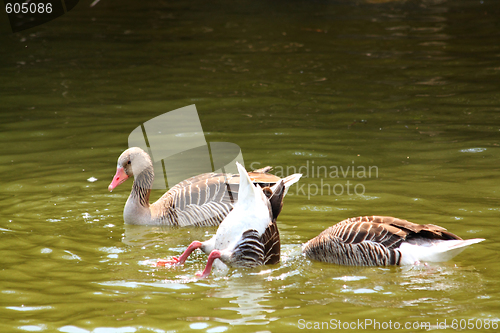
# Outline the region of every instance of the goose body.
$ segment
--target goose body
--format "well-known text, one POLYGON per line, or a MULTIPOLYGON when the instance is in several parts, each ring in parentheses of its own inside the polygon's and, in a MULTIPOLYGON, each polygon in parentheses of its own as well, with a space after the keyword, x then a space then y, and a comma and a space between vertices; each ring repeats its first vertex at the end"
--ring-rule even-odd
POLYGON ((191 252, 198 248, 209 255, 206 268, 199 276, 204 277, 209 275, 214 261, 218 259, 228 266, 237 267, 255 267, 261 265, 278 263, 280 259, 280 241, 278 228, 276 222, 277 217, 281 211, 283 198, 287 191, 286 189, 300 179, 301 175, 297 174, 287 177, 271 187, 262 188, 254 186, 244 167, 236 163, 240 174, 239 199, 232 211, 228 214, 219 227, 216 233, 210 240, 203 242, 194 241, 180 257, 169 261, 159 261, 158 265, 184 263, 191 252))
POLYGON ((430 224, 421 225, 393 217, 375 216, 367 216, 346 219, 325 230, 317 236, 303 245, 302 251, 309 259, 342 265, 361 266, 378 266, 414 264, 421 261, 442 262, 450 259, 464 250, 468 246, 483 241, 484 239, 471 239, 465 240, 441 227, 430 224))
MULTIPOLYGON (((231 210, 238 197, 238 189, 239 175, 216 173, 207 173, 186 179, 173 187, 154 203, 150 204, 149 199, 154 177, 154 168, 150 157, 142 148, 133 147, 124 151, 118 159, 116 174, 108 188, 110 192, 130 177, 135 177, 131 192, 124 207, 123 215, 125 224, 187 226, 217 226, 231 210)), ((271 167, 267 167, 249 173, 253 183, 263 186, 274 185, 280 178, 268 173, 271 167)))

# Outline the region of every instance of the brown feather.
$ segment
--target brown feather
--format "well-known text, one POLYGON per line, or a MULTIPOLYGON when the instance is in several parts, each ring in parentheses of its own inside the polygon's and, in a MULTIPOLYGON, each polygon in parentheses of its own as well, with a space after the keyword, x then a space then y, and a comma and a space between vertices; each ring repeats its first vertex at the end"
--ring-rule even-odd
POLYGON ((280 260, 280 237, 278 228, 275 218, 269 224, 265 231, 261 237, 261 241, 264 245, 264 265, 273 264, 277 264, 280 260))
POLYGON ((399 218, 383 216, 363 216, 344 220, 325 230, 304 245, 303 252, 312 259, 321 261, 345 264, 354 260, 373 255, 373 258, 364 258, 368 261, 358 264, 362 265, 399 264, 400 254, 396 250, 404 240, 418 239, 461 240, 459 236, 449 232, 445 228, 430 224, 419 225, 399 218), (344 256, 340 251, 345 251, 344 256), (369 253, 370 249, 374 253, 369 253))

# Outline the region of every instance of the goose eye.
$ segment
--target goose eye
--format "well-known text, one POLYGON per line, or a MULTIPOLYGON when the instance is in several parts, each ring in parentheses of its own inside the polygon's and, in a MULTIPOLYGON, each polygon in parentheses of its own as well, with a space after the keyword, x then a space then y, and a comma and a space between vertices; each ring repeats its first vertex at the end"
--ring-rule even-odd
POLYGON ((130 165, 131 163, 130 159, 127 163, 128 164, 130 165))

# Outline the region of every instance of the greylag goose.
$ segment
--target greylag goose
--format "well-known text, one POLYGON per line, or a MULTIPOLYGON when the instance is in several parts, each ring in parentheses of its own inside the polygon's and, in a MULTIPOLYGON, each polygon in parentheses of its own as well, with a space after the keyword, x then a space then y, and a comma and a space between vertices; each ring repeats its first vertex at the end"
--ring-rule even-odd
POLYGON ((393 217, 377 216, 367 216, 346 219, 325 230, 302 246, 302 251, 309 259, 342 265, 361 266, 381 266, 415 264, 421 261, 440 262, 448 260, 461 252, 468 246, 485 240, 479 238, 465 240, 441 227, 430 224, 421 225, 393 217))
MULTIPOLYGON (((238 197, 238 185, 239 175, 216 173, 207 173, 196 176, 183 181, 173 187, 154 203, 150 204, 149 199, 154 177, 154 168, 150 157, 142 148, 133 147, 124 151, 118 159, 116 174, 108 188, 110 192, 130 177, 135 177, 130 194, 124 208, 123 215, 125 224, 187 226, 217 226, 231 210, 238 197)), ((266 167, 250 173, 251 178, 256 185, 267 186, 275 184, 281 178, 267 173, 272 167, 266 167)))
POLYGON ((233 209, 226 217, 220 225, 215 235, 209 240, 204 242, 194 241, 190 245, 179 258, 175 257, 171 260, 159 260, 156 265, 161 266, 168 264, 183 264, 187 258, 195 249, 199 248, 209 255, 207 265, 203 272, 196 274, 201 277, 207 277, 210 273, 214 261, 219 258, 224 264, 234 267, 254 267, 262 265, 279 263, 280 257, 280 242, 279 233, 276 221, 277 217, 281 211, 283 198, 289 187, 300 179, 301 174, 295 174, 285 178, 271 188, 267 187, 263 189, 259 187, 254 186, 244 167, 237 163, 238 170, 240 175, 239 198, 233 209))

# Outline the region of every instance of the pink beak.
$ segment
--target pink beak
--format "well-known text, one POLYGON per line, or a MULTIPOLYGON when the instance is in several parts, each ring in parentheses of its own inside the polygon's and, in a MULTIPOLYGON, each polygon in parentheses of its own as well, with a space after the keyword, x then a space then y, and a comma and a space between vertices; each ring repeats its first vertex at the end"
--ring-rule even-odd
POLYGON ((117 170, 115 175, 113 179, 108 188, 109 191, 111 191, 119 185, 128 179, 129 177, 125 172, 124 168, 122 167, 117 167, 117 170))

